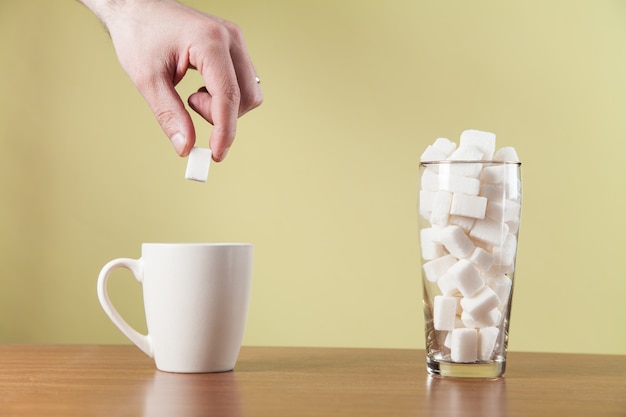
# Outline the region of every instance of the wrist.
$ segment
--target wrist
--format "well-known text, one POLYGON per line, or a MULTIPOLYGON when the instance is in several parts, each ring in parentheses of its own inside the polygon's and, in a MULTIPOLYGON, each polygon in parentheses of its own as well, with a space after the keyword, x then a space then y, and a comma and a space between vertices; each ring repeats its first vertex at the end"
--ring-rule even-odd
POLYGON ((177 0, 77 0, 80 2, 92 11, 99 19, 108 28, 112 25, 115 19, 123 15, 132 15, 137 12, 140 16, 145 11, 146 7, 157 3, 177 3, 177 0))
POLYGON ((100 20, 108 27, 110 21, 124 6, 127 2, 127 0, 78 0, 94 13, 98 18, 100 20))

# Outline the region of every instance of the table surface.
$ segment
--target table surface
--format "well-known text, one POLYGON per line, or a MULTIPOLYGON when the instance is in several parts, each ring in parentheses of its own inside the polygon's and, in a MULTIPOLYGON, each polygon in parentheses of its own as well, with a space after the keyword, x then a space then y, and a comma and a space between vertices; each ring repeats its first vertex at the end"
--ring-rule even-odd
POLYGON ((141 416, 145 417, 236 416, 386 416, 525 416, 594 416, 626 416, 626 356, 509 352, 506 377, 492 380, 448 379, 431 377, 426 374, 423 350, 263 347, 243 347, 234 371, 214 374, 174 374, 157 371, 152 361, 134 346, 100 345, 0 345, 0 416, 12 417, 27 416, 141 416))

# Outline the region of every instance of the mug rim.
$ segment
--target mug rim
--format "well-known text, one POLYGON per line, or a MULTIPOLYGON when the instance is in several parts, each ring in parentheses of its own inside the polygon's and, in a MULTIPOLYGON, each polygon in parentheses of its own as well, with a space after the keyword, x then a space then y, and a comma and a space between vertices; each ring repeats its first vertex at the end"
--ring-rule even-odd
POLYGON ((235 242, 145 242, 141 244, 143 246, 147 245, 152 246, 186 246, 209 247, 226 247, 249 246, 253 246, 253 243, 235 242))

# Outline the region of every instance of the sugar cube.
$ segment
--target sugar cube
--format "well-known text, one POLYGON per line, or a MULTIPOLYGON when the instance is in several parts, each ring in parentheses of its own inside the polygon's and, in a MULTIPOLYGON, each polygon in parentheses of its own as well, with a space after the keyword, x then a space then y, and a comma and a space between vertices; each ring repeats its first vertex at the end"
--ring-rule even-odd
POLYGON ((454 161, 479 161, 483 160, 484 156, 484 152, 480 149, 474 146, 460 146, 450 155, 448 159, 454 161))
POLYGON ((517 240, 514 234, 508 233, 502 244, 498 246, 494 246, 493 250, 494 262, 495 265, 512 267, 514 263, 517 246, 517 240))
POLYGON ((447 157, 456 149, 457 145, 456 143, 452 141, 447 138, 440 138, 436 139, 432 146, 443 153, 447 157))
POLYGON ((473 315, 465 311, 462 312, 461 316, 461 320, 465 327, 478 328, 482 328, 486 327, 495 326, 499 324, 502 317, 502 313, 496 308, 495 308, 483 314, 478 316, 473 315))
POLYGON ((469 258, 470 261, 482 271, 486 271, 490 269, 493 264, 494 260, 492 254, 491 254, 482 248, 476 247, 473 252, 469 258))
POLYGON ((431 282, 437 282, 440 277, 445 274, 448 269, 457 262, 457 258, 449 254, 444 256, 427 262, 423 264, 423 268, 426 278, 431 282))
POLYGON ((487 205, 487 198, 481 196, 461 194, 462 193, 454 193, 452 197, 450 208, 450 214, 474 218, 477 219, 484 219, 487 205))
POLYGON ((437 284, 441 292, 445 296, 450 296, 454 295, 459 292, 454 277, 453 277, 446 273, 442 274, 437 281, 437 284))
POLYGON ((193 147, 189 153, 185 175, 186 179, 202 182, 206 182, 208 176, 212 154, 211 150, 207 148, 193 147))
POLYGON ((496 136, 494 133, 477 130, 464 130, 461 135, 459 147, 469 146, 473 146, 478 148, 482 151, 484 155, 482 159, 489 160, 493 159, 496 142, 496 136))
POLYGON ((487 285, 495 292, 498 297, 500 301, 499 307, 502 308, 508 303, 512 287, 512 280, 507 276, 503 274, 487 277, 486 280, 487 285))
POLYGON ((452 199, 452 194, 446 191, 437 191, 433 199, 431 216, 430 217, 430 223, 433 225, 438 225, 443 226, 447 225, 449 216, 452 199))
POLYGON ((506 237, 508 232, 508 225, 505 223, 499 223, 488 220, 477 220, 474 225, 474 226, 470 232, 470 237, 497 246, 501 245, 506 237))
POLYGON ((440 235, 440 228, 436 226, 431 227, 422 229, 420 233, 420 244, 422 252, 422 258, 425 260, 430 260, 444 256, 445 254, 444 246, 441 243, 439 235, 440 235))
POLYGON ((439 175, 433 167, 429 167, 424 170, 421 179, 421 189, 429 191, 437 191, 439 188, 439 175))
POLYGON ((491 310, 497 307, 501 303, 495 291, 488 286, 483 286, 481 289, 471 296, 464 296, 460 303, 464 311, 476 318, 480 317, 486 314, 491 310))
POLYGON ((455 326, 457 306, 457 300, 455 297, 445 296, 437 296, 434 298, 433 317, 433 325, 436 330, 444 330, 448 331, 453 330, 455 326))
POLYGON ((499 329, 496 327, 486 327, 480 329, 478 333, 478 359, 482 361, 490 360, 496 344, 499 334, 499 329))
POLYGON ((440 189, 454 193, 461 193, 476 196, 480 193, 480 182, 477 178, 473 178, 464 176, 445 173, 440 171, 439 178, 439 183, 440 189))
POLYGON ((485 215, 486 218, 499 222, 503 222, 514 221, 520 218, 521 206, 518 202, 509 200, 489 200, 487 204, 485 215))
MULTIPOLYGON (((443 164, 439 167, 439 171, 443 174, 462 176, 475 178, 479 177, 483 167, 483 164, 479 162, 471 163, 467 163, 467 161, 463 159, 464 163, 458 163, 452 162, 447 164, 443 164)), ((479 156, 477 154, 473 156, 479 156)))
POLYGON ((517 234, 519 230, 520 220, 518 217, 517 219, 509 220, 505 222, 509 228, 509 233, 516 234, 517 234))
POLYGON ((475 362, 478 357, 478 333, 476 329, 472 328, 455 328, 452 332, 450 344, 451 356, 452 361, 464 363, 475 362))
POLYGON ((429 145, 426 149, 421 156, 420 160, 423 161, 436 161, 445 160, 447 156, 444 152, 436 148, 432 145, 429 145))
POLYGON ((475 221, 475 219, 467 217, 454 215, 450 215, 449 218, 449 224, 458 226, 466 232, 469 232, 473 226, 475 221))
POLYGON ((520 161, 516 151, 513 147, 503 147, 496 151, 494 156, 494 160, 499 161, 516 162, 520 161))
POLYGON ((457 287, 463 296, 468 297, 473 295, 479 291, 484 285, 484 280, 478 270, 467 260, 461 259, 448 268, 447 272, 454 280, 457 287))
POLYGON ((422 189, 419 196, 419 207, 420 215, 426 219, 430 220, 431 215, 434 201, 435 201, 436 191, 430 191, 422 189))
POLYGON ((445 247, 449 253, 458 258, 464 258, 470 256, 474 250, 475 246, 472 241, 460 227, 455 225, 450 225, 440 230, 440 236, 441 242, 445 247))

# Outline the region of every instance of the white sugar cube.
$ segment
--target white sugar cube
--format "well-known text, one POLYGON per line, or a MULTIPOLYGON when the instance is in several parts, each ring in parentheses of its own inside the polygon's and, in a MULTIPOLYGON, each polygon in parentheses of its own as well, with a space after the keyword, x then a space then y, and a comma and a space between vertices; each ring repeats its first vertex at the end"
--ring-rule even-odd
POLYGON ((439 168, 439 172, 443 174, 461 176, 475 178, 479 177, 483 167, 483 164, 479 162, 469 163, 465 161, 462 163, 457 163, 453 162, 445 164, 441 164, 439 168))
POLYGON ((505 183, 481 183, 481 189, 479 195, 483 196, 491 200, 502 200, 521 201, 521 185, 518 178, 511 178, 505 183))
POLYGON ((493 159, 496 145, 496 136, 494 133, 477 130, 464 130, 461 135, 459 147, 470 146, 474 146, 480 149, 483 153, 483 159, 488 160, 493 159))
POLYGON ((455 297, 443 296, 437 296, 434 298, 433 315, 433 325, 436 330, 444 330, 448 331, 454 329, 456 320, 457 300, 455 297))
POLYGON ((505 222, 509 228, 509 233, 516 234, 518 233, 520 224, 520 220, 518 217, 517 219, 511 220, 505 222))
POLYGON ((476 329, 470 328, 457 328, 452 331, 450 344, 451 356, 452 361, 457 362, 475 362, 478 357, 478 333, 476 329))
POLYGON ((186 179, 203 182, 207 181, 211 161, 212 153, 210 149, 206 148, 193 147, 189 153, 185 175, 186 179))
POLYGON ((461 193, 476 196, 480 193, 480 181, 476 178, 467 177, 458 175, 451 175, 440 171, 439 176, 439 186, 441 190, 448 191, 454 193, 461 193))
POLYGON ((429 191, 438 191, 439 187, 439 174, 431 167, 427 167, 423 172, 421 178, 421 189, 429 191))
POLYGON ((460 317, 463 324, 463 327, 474 328, 479 329, 477 328, 485 327, 487 326, 484 326, 470 314, 466 312, 462 312, 461 316, 460 317))
POLYGON ((520 161, 516 151, 513 147, 503 147, 496 151, 494 156, 494 160, 499 161, 516 162, 520 161))
POLYGON ((484 219, 487 205, 487 198, 481 196, 461 194, 459 193, 454 193, 452 197, 449 214, 474 218, 477 219, 484 219))
POLYGON ((498 297, 500 301, 499 308, 502 308, 508 303, 512 287, 512 280, 507 276, 503 274, 492 276, 486 278, 486 284, 495 292, 498 297))
POLYGON ((484 159, 484 152, 477 147, 473 146, 460 146, 450 155, 448 159, 454 161, 480 161, 484 159))
POLYGON ((518 202, 509 200, 488 200, 485 217, 498 222, 505 222, 518 220, 520 216, 521 206, 518 202))
POLYGON ((507 198, 505 186, 501 184, 481 183, 481 189, 479 195, 484 197, 490 200, 499 201, 503 200, 507 198))
POLYGON ((499 183, 506 184, 509 182, 515 182, 517 179, 517 165, 513 164, 497 164, 483 168, 480 177, 481 181, 488 183, 499 183))
POLYGON ((517 178, 510 178, 507 182, 505 188, 506 196, 508 200, 521 201, 521 184, 520 179, 516 177, 517 178))
POLYGON ((441 292, 445 296, 451 296, 456 295, 459 291, 455 279, 450 275, 446 273, 442 274, 437 281, 437 284, 441 292))
POLYGON ((475 221, 475 219, 467 217, 454 215, 450 215, 449 218, 449 224, 458 226, 466 232, 469 232, 473 226, 475 221))
POLYGON ((419 201, 419 207, 420 215, 426 219, 430 220, 431 215, 434 201, 435 199, 436 191, 420 190, 419 201))
POLYGON ((504 204, 504 222, 515 221, 519 221, 521 214, 521 204, 516 201, 510 200, 506 200, 504 204))
POLYGON ((476 247, 473 242, 459 226, 454 225, 450 225, 440 230, 440 236, 441 242, 445 247, 449 253, 458 258, 464 258, 470 256, 476 247))
POLYGON ((493 256, 488 252, 482 248, 476 247, 473 252, 469 258, 470 261, 482 271, 486 271, 490 269, 493 264, 494 260, 493 256))
POLYGON ((430 223, 433 225, 438 225, 443 226, 447 225, 449 216, 452 199, 452 194, 446 191, 437 191, 433 199, 432 210, 430 218, 430 223))
POLYGON ((492 276, 494 275, 509 274, 513 273, 515 270, 515 266, 513 262, 513 264, 505 265, 496 265, 495 262, 490 269, 486 272, 487 275, 492 276))
POLYGON ((440 277, 447 272, 449 268, 457 262, 457 258, 449 254, 444 256, 424 263, 423 268, 425 275, 428 281, 433 282, 437 282, 440 277))
POLYGON ((486 327, 480 329, 478 333, 478 359, 482 361, 490 360, 494 350, 499 334, 499 329, 496 327, 486 327))
POLYGON ((480 290, 471 296, 465 296, 460 302, 464 312, 465 312, 471 315, 476 319, 485 315, 491 310, 496 308, 501 303, 495 291, 488 286, 483 286, 480 290))
POLYGON ((461 315, 461 320, 465 327, 477 328, 479 329, 481 328, 499 325, 502 317, 502 313, 496 308, 495 308, 480 316, 475 316, 467 312, 463 311, 461 315))
POLYGON ((484 168, 480 175, 480 180, 482 181, 480 194, 492 199, 487 193, 491 194, 497 199, 505 199, 517 201, 521 201, 521 185, 517 170, 517 165, 513 164, 503 164, 499 165, 494 165, 484 168))
POLYGON ((461 259, 448 268, 447 272, 454 280, 458 289, 464 297, 472 296, 478 292, 484 285, 484 280, 478 270, 474 267, 472 263, 465 259, 461 259))
POLYGON ((462 322, 460 318, 461 314, 462 314, 463 310, 460 304, 460 302, 463 297, 460 293, 457 292, 457 293, 453 295, 457 300, 457 304, 456 319, 455 327, 465 327, 462 322))
POLYGON ((420 233, 421 241, 423 242, 441 244, 441 233, 444 228, 437 226, 432 226, 427 228, 422 229, 420 233))
POLYGON ((476 220, 474 226, 470 232, 470 237, 490 244, 496 246, 501 245, 506 237, 508 232, 508 225, 505 223, 499 223, 488 220, 476 220))
POLYGON ((444 160, 449 156, 445 154, 445 153, 431 145, 429 145, 426 149, 421 156, 420 160, 423 162, 428 161, 437 161, 444 160))
POLYGON ((508 233, 502 245, 494 246, 493 250, 494 262, 495 265, 512 267, 514 263, 517 247, 517 240, 514 234, 508 233))
POLYGON ((422 259, 426 260, 430 260, 441 257, 445 255, 445 251, 444 247, 441 242, 440 237, 441 232, 439 227, 435 226, 429 228, 425 228, 420 231, 420 243, 422 254, 422 259))
POLYGON ((444 248, 441 244, 427 243, 421 242, 421 247, 422 259, 427 261, 435 259, 444 256, 446 252, 444 248))
POLYGON ((456 149, 457 145, 456 143, 452 141, 447 138, 440 138, 436 139, 432 146, 443 153, 447 157, 456 149))

